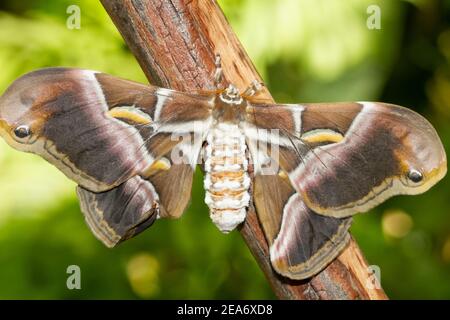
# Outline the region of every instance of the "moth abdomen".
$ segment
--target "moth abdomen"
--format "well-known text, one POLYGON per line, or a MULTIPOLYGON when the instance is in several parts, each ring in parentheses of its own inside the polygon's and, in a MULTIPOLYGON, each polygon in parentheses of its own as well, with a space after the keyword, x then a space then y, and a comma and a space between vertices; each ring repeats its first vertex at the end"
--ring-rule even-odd
POLYGON ((207 137, 205 168, 206 173, 204 183, 206 192, 205 201, 210 210, 210 216, 213 221, 222 232, 227 233, 231 231, 239 224, 245 220, 247 210, 250 200, 249 187, 250 189, 250 179, 247 172, 248 162, 246 155, 246 147, 244 135, 237 124, 219 123, 210 130, 207 137))

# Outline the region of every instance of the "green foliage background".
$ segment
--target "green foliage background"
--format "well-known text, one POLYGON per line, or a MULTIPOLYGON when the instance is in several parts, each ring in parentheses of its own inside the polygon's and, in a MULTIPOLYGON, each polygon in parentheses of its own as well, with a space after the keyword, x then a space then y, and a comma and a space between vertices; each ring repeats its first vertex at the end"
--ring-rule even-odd
MULTIPOLYGON (((237 231, 223 236, 211 222, 203 198, 201 172, 197 173, 191 207, 179 221, 158 221, 150 230, 112 250, 104 247, 88 231, 78 207, 73 184, 54 168, 36 156, 16 152, 0 140, 0 298, 50 299, 59 298, 145 298, 235 298, 275 298, 237 231), (81 266, 82 290, 68 290, 66 268, 73 264, 81 266)), ((229 20, 263 76, 270 90, 279 102, 378 100, 408 106, 423 114, 434 124, 448 151, 450 146, 450 1, 426 0, 276 0, 221 0, 221 4, 229 20), (381 9, 381 30, 370 30, 366 27, 367 7, 376 3, 381 9)), ((145 77, 99 2, 90 0, 19 1, 3 0, 0 5, 0 93, 20 74, 39 68, 53 66, 74 66, 97 70, 146 83, 145 77), (73 3, 81 7, 81 30, 70 30, 66 27, 67 7, 73 3)), ((356 217, 352 232, 370 262, 381 267, 381 283, 391 298, 450 298, 450 179, 446 178, 426 194, 414 197, 396 197, 368 213, 356 217)))

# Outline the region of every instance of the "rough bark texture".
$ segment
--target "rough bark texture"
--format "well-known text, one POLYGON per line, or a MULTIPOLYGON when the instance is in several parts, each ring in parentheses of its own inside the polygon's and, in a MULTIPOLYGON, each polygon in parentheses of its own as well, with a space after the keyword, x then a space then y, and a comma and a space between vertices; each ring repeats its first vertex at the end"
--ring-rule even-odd
MULTIPOLYGON (((100 0, 144 71, 150 82, 163 87, 186 91, 213 88, 214 59, 215 53, 220 53, 225 76, 224 83, 232 82, 239 88, 245 88, 253 80, 261 80, 251 61, 234 33, 216 2, 211 0, 100 0)), ((254 210, 250 210, 246 221, 240 230, 241 234, 270 283, 276 295, 283 299, 387 299, 384 291, 378 286, 372 286, 373 278, 369 272, 367 263, 357 245, 353 240, 341 256, 315 277, 306 281, 295 281, 284 278, 276 274, 271 267, 268 252, 268 246, 254 210)), ((261 96, 269 101, 273 101, 269 92, 265 89, 261 96)))

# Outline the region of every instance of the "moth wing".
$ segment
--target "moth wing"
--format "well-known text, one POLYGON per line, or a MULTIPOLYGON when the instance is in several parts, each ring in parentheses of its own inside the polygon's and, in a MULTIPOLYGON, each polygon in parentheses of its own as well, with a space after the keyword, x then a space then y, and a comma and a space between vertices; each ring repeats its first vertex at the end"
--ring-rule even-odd
POLYGON ((77 187, 77 194, 80 202, 80 206, 86 221, 93 234, 108 247, 113 247, 119 243, 137 235, 152 225, 157 218, 177 218, 181 216, 189 203, 191 193, 193 174, 193 168, 188 164, 181 164, 170 167, 156 168, 150 177, 144 178, 137 176, 131 178, 119 186, 107 191, 99 193, 92 192, 80 186, 77 187))
POLYGON ((113 247, 119 243, 136 235, 152 225, 158 215, 159 207, 159 196, 152 184, 148 181, 138 176, 135 176, 117 187, 107 191, 99 193, 92 192, 80 186, 77 187, 77 194, 80 202, 80 206, 87 223, 94 235, 108 247, 113 247))
POLYGON ((18 143, 2 130, 2 135, 15 148, 40 155, 56 166, 71 179, 84 188, 94 192, 102 192, 118 186, 136 175, 144 176, 155 162, 180 142, 173 135, 191 134, 193 129, 199 133, 202 124, 209 124, 211 112, 210 97, 206 96, 185 94, 170 90, 141 84, 88 70, 63 68, 48 68, 27 74, 15 81, 0 99, 0 121, 9 131, 15 123, 29 125, 33 134, 31 143, 18 143))
POLYGON ((256 175, 254 179, 254 201, 257 214, 269 244, 271 264, 278 273, 291 279, 305 279, 318 273, 340 254, 347 244, 350 238, 348 231, 351 223, 351 218, 341 218, 328 217, 317 214, 307 207, 291 185, 287 177, 281 177, 277 175, 256 175))
POLYGON ((268 243, 272 244, 279 232, 283 217, 283 209, 288 200, 295 192, 287 179, 284 179, 277 175, 263 175, 257 174, 254 176, 253 187, 253 198, 257 215, 266 236, 268 243))
POLYGON ((169 154, 168 152, 157 164, 162 164, 152 172, 148 172, 148 180, 151 181, 159 195, 161 209, 159 214, 163 218, 179 218, 185 210, 189 203, 191 195, 193 176, 199 153, 203 143, 203 139, 195 138, 195 135, 191 135, 192 140, 188 139, 174 147, 169 154))
POLYGON ((320 215, 308 208, 298 193, 294 193, 288 200, 283 209, 283 217, 281 226, 278 235, 274 240, 270 248, 270 257, 272 265, 277 272, 289 278, 299 280, 308 278, 318 273, 339 255, 348 243, 350 239, 350 235, 348 231, 351 225, 351 217, 347 218, 337 218, 320 215))
POLYGON ((161 207, 160 216, 163 218, 177 218, 181 216, 189 204, 191 196, 193 174, 194 172, 191 166, 182 164, 173 166, 173 168, 167 171, 160 171, 150 178, 160 196, 160 203, 161 207))
POLYGON ((276 173, 270 174, 262 164, 266 164, 273 154, 274 150, 270 149, 259 148, 255 140, 248 139, 248 145, 255 171, 253 183, 253 199, 258 217, 269 245, 271 264, 278 273, 292 279, 305 279, 316 274, 341 253, 350 238, 348 231, 351 223, 351 218, 341 219, 319 215, 307 207, 292 185, 287 174, 286 175, 282 168, 270 166, 276 173))
MULTIPOLYGON (((344 217, 368 210, 391 196, 402 194, 418 194, 427 190, 446 174, 446 156, 441 142, 436 132, 429 122, 415 112, 399 106, 379 103, 336 103, 331 104, 277 105, 254 105, 247 114, 248 132, 251 128, 279 130, 279 136, 276 140, 269 132, 271 148, 270 153, 288 177, 295 189, 309 208, 320 214, 336 217, 344 217)), ((267 138, 253 137, 260 141, 267 138)))
POLYGON ((0 132, 14 148, 39 154, 56 166, 79 185, 77 191, 83 213, 90 228, 101 241, 110 247, 135 235, 151 225, 157 217, 180 217, 189 202, 193 171, 196 165, 204 138, 211 120, 211 96, 205 95, 189 94, 137 83, 89 70, 61 68, 49 68, 30 73, 16 80, 0 99, 0 125, 7 128, 0 132), (31 143, 18 143, 8 135, 15 123, 28 125, 33 133, 31 143))

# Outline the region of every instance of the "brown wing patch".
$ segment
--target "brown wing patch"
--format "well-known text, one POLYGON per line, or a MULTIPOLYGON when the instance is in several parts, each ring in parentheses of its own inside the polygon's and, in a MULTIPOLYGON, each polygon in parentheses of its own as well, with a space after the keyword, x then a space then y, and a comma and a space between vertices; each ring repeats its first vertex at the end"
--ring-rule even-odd
POLYGON ((189 204, 191 195, 193 176, 193 168, 187 164, 172 164, 169 170, 160 170, 150 177, 148 178, 152 183, 159 196, 160 202, 160 214, 161 218, 179 218, 183 213, 189 204))
POLYGON ((280 229, 283 209, 287 200, 295 191, 290 184, 287 178, 283 178, 283 174, 279 175, 258 175, 254 177, 254 188, 253 197, 258 217, 267 238, 268 243, 271 244, 276 237, 280 229))
POLYGON ((123 79, 110 75, 102 73, 96 73, 95 76, 100 85, 107 104, 110 109, 117 107, 128 106, 132 106, 146 110, 152 109, 157 102, 157 98, 155 94, 157 87, 143 84, 123 79))
POLYGON ((302 114, 302 134, 318 129, 329 129, 335 131, 344 135, 350 127, 353 121, 363 107, 357 103, 321 103, 319 104, 304 104, 305 109, 302 114))

